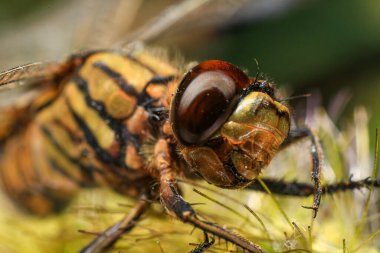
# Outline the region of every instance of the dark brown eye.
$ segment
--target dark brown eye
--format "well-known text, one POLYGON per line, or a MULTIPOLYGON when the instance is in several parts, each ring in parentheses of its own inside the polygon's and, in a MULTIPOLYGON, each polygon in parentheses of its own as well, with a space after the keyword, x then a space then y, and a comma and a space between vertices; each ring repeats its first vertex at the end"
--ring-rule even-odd
POLYGON ((179 85, 172 102, 170 116, 174 133, 179 142, 185 145, 199 145, 203 143, 216 132, 227 119, 237 102, 237 95, 245 88, 249 85, 249 78, 239 69, 233 65, 227 62, 218 60, 210 60, 200 63, 187 73, 179 85))

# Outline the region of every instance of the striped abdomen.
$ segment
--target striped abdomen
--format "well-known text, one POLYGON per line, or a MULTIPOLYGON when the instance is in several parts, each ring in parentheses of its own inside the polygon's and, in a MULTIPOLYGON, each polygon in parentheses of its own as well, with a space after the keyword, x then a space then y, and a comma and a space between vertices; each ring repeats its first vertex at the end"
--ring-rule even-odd
POLYGON ((88 56, 63 84, 61 92, 42 109, 35 113, 34 117, 19 131, 3 141, 0 162, 1 178, 5 189, 9 196, 26 209, 35 213, 42 214, 61 210, 81 187, 108 185, 121 192, 135 197, 151 178, 145 170, 145 162, 140 153, 140 147, 155 135, 150 120, 149 108, 167 106, 165 98, 167 91, 166 85, 177 75, 176 70, 156 59, 142 53, 127 56, 111 52, 99 52, 88 56))

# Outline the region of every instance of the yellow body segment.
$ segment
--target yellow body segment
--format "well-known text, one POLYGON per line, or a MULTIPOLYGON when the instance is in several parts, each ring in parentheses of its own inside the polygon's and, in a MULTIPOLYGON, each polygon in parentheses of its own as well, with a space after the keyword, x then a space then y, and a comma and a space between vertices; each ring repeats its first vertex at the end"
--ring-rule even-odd
POLYGON ((0 146, 2 154, 0 158, 0 179, 8 195, 27 210, 41 215, 60 210, 65 206, 81 187, 100 185, 108 185, 118 191, 135 197, 150 178, 145 170, 146 164, 139 147, 151 137, 148 125, 149 115, 138 103, 138 99, 160 98, 166 100, 166 84, 178 72, 166 63, 160 64, 159 60, 139 52, 125 54, 118 52, 93 52, 82 58, 73 58, 77 67, 63 78, 61 83, 56 83, 44 92, 28 106, 21 108, 4 108, 2 115, 8 122, 0 122, 0 146), (22 120, 26 122, 14 133, 10 131, 22 120))
POLYGON ((65 95, 68 103, 72 108, 83 120, 89 127, 92 133, 93 133, 101 148, 106 149, 110 149, 114 142, 115 138, 115 134, 107 124, 104 120, 102 120, 96 110, 89 107, 84 99, 83 94, 79 90, 75 84, 69 83, 65 91, 65 95))
MULTIPOLYGON (((109 87, 108 84, 104 84, 104 81, 109 82, 113 82, 110 78, 105 75, 99 76, 97 73, 99 68, 95 67, 97 63, 101 62, 102 63, 125 78, 128 83, 132 84, 138 93, 142 91, 147 82, 153 78, 154 74, 148 69, 139 63, 118 54, 103 53, 99 53, 92 56, 90 56, 79 72, 81 76, 86 77, 87 80, 95 86, 105 86, 103 87, 99 88, 105 92, 109 89, 116 91, 111 87, 109 87)), ((153 67, 155 69, 157 68, 153 67)))

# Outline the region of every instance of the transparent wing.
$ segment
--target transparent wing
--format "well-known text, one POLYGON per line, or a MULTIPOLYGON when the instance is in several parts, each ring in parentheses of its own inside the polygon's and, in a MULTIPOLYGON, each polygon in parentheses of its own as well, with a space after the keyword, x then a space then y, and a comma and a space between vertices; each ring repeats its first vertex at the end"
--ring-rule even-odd
POLYGON ((70 65, 70 61, 61 63, 55 62, 39 62, 22 65, 0 73, 0 109, 2 113, 4 108, 13 107, 19 107, 25 106, 44 91, 50 89, 58 89, 59 82, 54 82, 57 80, 68 72, 70 65))
POLYGON ((277 0, 186 0, 182 1, 174 0, 157 1, 141 0, 78 0, 76 1, 57 1, 53 4, 46 5, 27 17, 18 18, 0 30, 0 68, 5 69, 22 64, 26 62, 50 59, 58 59, 71 52, 97 48, 107 48, 117 45, 123 45, 127 42, 138 40, 148 42, 166 41, 165 45, 173 45, 173 41, 178 43, 178 36, 182 43, 193 37, 207 39, 203 32, 211 33, 231 25, 258 20, 283 12, 305 2, 300 0, 283 0, 280 5, 277 0))
POLYGON ((194 36, 199 40, 203 40, 209 37, 204 35, 215 35, 215 32, 226 31, 238 26, 250 24, 264 20, 291 10, 300 6, 303 1, 297 0, 284 0, 280 3, 276 0, 186 0, 182 1, 173 1, 171 5, 167 6, 161 11, 152 16, 136 28, 133 27, 124 38, 122 46, 134 41, 151 42, 169 45, 176 45, 190 41, 194 41, 194 36))
POLYGON ((124 41, 124 45, 137 40, 138 41, 148 42, 160 40, 165 37, 168 33, 177 34, 193 29, 198 29, 197 32, 201 32, 210 29, 214 29, 222 24, 231 17, 244 5, 251 0, 238 0, 234 1, 228 0, 186 0, 179 3, 177 2, 174 4, 169 6, 163 11, 138 28, 128 34, 123 41, 124 41))
POLYGON ((0 90, 9 89, 7 88, 12 88, 16 85, 28 84, 32 84, 35 82, 40 81, 44 79, 50 79, 62 69, 62 64, 57 63, 53 62, 35 62, 37 63, 32 63, 19 66, 0 73, 0 90))

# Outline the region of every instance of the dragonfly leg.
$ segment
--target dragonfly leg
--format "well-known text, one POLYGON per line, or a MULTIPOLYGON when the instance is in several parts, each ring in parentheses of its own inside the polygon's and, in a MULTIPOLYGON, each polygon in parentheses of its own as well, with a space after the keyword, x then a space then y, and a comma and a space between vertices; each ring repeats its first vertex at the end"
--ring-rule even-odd
POLYGON ((97 253, 104 252, 104 250, 110 248, 123 234, 128 232, 132 230, 137 223, 139 219, 144 212, 149 209, 150 203, 145 197, 141 197, 140 199, 130 211, 124 218, 115 224, 110 227, 98 236, 90 243, 84 248, 79 253, 97 253))
MULTIPOLYGON (((288 196, 305 197, 310 196, 314 194, 314 185, 307 183, 295 182, 288 182, 283 180, 268 178, 262 178, 262 180, 272 193, 280 195, 288 196)), ((373 184, 376 188, 380 187, 380 179, 376 179, 374 183, 371 178, 367 178, 360 180, 352 180, 323 185, 322 188, 322 195, 331 194, 358 189, 367 188, 373 184)), ((265 189, 257 181, 247 187, 246 189, 260 191, 265 193, 265 189)))
POLYGON ((210 241, 207 233, 205 231, 204 234, 204 242, 203 242, 196 247, 196 248, 189 252, 190 253, 201 253, 208 249, 213 245, 215 241, 214 238, 211 238, 211 241, 210 241))
POLYGON ((313 210, 313 217, 316 217, 321 200, 322 190, 321 181, 320 183, 322 165, 321 164, 322 150, 320 147, 318 139, 315 133, 309 128, 298 128, 290 131, 288 137, 284 142, 281 147, 281 149, 291 144, 300 139, 306 138, 310 138, 311 142, 311 147, 310 152, 312 159, 312 179, 314 183, 314 199, 312 207, 304 207, 313 210))
POLYGON ((156 144, 154 150, 154 163, 160 175, 160 198, 163 205, 167 209, 169 213, 185 223, 189 223, 207 233, 225 240, 233 244, 247 252, 258 253, 262 253, 261 248, 241 236, 234 233, 211 222, 202 220, 198 218, 197 214, 188 202, 185 201, 179 193, 177 183, 174 177, 171 165, 171 159, 168 144, 166 141, 161 139, 156 144))

